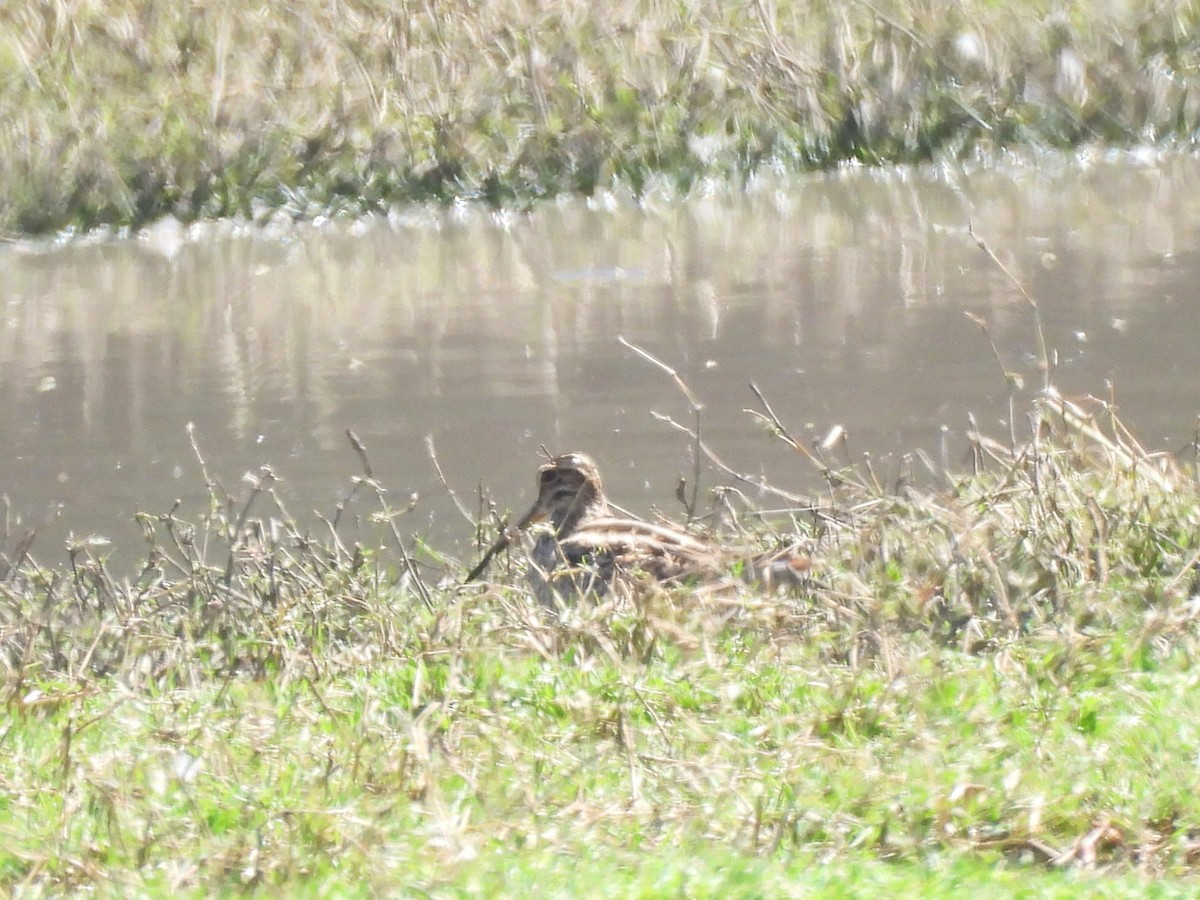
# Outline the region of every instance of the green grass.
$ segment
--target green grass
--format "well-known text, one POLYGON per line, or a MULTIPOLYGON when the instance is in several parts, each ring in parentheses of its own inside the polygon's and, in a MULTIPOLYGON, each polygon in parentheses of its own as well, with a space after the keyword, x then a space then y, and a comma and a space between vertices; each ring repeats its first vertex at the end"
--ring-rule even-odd
MULTIPOLYGON (((0 885, 41 895, 76 889, 126 895, 266 890, 318 895, 414 890, 439 894, 661 895, 982 896, 1186 896, 1194 893, 1200 862, 1200 700, 1196 619, 1200 484, 1177 462, 1147 455, 1106 415, 1098 420, 1050 393, 1038 406, 1036 438, 1007 447, 977 436, 979 468, 946 490, 885 494, 859 471, 832 468, 820 512, 757 534, 758 543, 801 541, 816 558, 812 584, 791 594, 734 585, 727 592, 649 591, 551 616, 531 603, 516 571, 480 588, 434 584, 438 570, 459 578, 464 571, 405 539, 412 568, 394 548, 317 543, 299 534, 278 508, 261 520, 247 513, 271 501, 267 477, 236 503, 213 483, 213 505, 196 518, 147 517, 147 564, 133 582, 115 579, 91 548, 76 547, 64 566, 42 566, 16 544, 0 561, 0 699, 0 885)), ((349 509, 381 499, 360 481, 349 509)))
POLYGON ((181 4, 154 0, 39 0, 0 7, 0 235, 143 223, 169 213, 178 217, 359 214, 410 202, 472 200, 515 206, 564 192, 587 193, 614 188, 685 191, 706 178, 742 180, 765 166, 794 171, 854 160, 873 164, 959 157, 1011 147, 1074 147, 1082 142, 1191 144, 1200 121, 1200 44, 1196 43, 1197 6, 1187 0, 1136 3, 885 0, 875 3, 787 2, 528 2, 524 0, 407 4, 305 0, 268 6, 209 0, 181 4))

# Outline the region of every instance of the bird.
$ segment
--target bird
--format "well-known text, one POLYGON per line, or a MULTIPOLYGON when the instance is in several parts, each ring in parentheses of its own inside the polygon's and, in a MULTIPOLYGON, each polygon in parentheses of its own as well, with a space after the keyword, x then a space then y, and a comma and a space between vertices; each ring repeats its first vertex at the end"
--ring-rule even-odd
POLYGON ((648 523, 628 516, 615 515, 604 490, 598 466, 588 454, 574 451, 554 457, 538 469, 538 494, 533 506, 491 546, 464 581, 473 582, 484 572, 493 557, 534 524, 544 523, 529 553, 529 580, 535 597, 543 607, 555 608, 587 596, 603 597, 614 585, 640 572, 661 584, 728 581, 739 562, 746 579, 766 583, 797 583, 805 578, 811 560, 787 554, 736 553, 672 525, 648 523))

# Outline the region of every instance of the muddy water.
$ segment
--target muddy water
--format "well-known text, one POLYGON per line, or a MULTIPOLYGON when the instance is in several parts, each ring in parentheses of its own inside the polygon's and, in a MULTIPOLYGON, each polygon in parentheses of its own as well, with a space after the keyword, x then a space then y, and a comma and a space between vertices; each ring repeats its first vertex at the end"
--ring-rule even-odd
MULTIPOLYGON (((0 491, 8 497, 9 543, 23 528, 38 528, 35 557, 60 560, 65 536, 103 535, 131 562, 140 552, 133 511, 165 512, 177 497, 197 511, 205 487, 187 423, 213 476, 236 490, 243 473, 268 463, 281 478, 280 493, 301 520, 332 513, 360 466, 343 433, 355 430, 394 506, 411 507, 399 526, 464 559, 471 556, 469 523, 455 510, 430 461, 430 440, 449 484, 473 510, 480 484, 504 509, 528 502, 539 448, 588 450, 601 461, 611 493, 628 508, 674 510, 677 479, 692 469, 689 438, 653 413, 690 423, 689 406, 673 380, 617 341, 620 335, 673 366, 703 403, 703 438, 732 466, 796 489, 814 486, 812 471, 747 416, 752 379, 796 436, 811 441, 842 425, 853 457, 870 452, 880 473, 895 473, 905 452, 924 449, 936 464, 959 465, 969 412, 998 436, 1006 432, 1007 388, 987 338, 964 313, 984 318, 1004 365, 1039 384, 1037 339, 1029 305, 1011 279, 976 246, 968 222, 1037 301, 1062 390, 1115 395, 1126 419, 1150 447, 1177 449, 1193 437, 1200 397, 1200 165, 1192 159, 1122 160, 963 171, 846 172, 685 201, 566 203, 500 219, 470 212, 311 226, 157 228, 136 239, 49 246, 0 246, 0 491)), ((704 487, 728 480, 706 466, 704 487)))

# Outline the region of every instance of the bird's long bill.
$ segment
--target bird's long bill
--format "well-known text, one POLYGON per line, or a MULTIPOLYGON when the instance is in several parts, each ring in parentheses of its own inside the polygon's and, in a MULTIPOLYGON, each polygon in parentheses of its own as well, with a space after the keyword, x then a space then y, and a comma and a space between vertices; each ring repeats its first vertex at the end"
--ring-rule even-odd
POLYGON ((464 584, 475 580, 481 576, 494 557, 509 546, 515 534, 523 531, 531 525, 545 518, 546 514, 539 504, 535 504, 511 529, 507 528, 486 552, 480 561, 464 579, 464 584))

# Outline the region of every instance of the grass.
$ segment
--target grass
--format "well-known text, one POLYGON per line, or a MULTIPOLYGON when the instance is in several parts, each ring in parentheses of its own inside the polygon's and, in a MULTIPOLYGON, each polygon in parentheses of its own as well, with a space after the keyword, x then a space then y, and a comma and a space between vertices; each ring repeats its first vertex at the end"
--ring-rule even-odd
MULTIPOLYGON (((323 539, 301 532, 272 493, 269 471, 235 499, 213 481, 207 510, 145 515, 146 563, 133 579, 115 577, 98 547, 80 543, 61 564, 34 560, 25 535, 5 535, 0 564, 0 887, 32 897, 80 890, 117 895, 218 892, 512 894, 631 896, 882 895, 1192 896, 1200 872, 1199 733, 1200 489, 1194 464, 1146 453, 1103 406, 1092 411, 1047 392, 1031 412, 1032 429, 999 442, 976 434, 972 469, 941 490, 881 486, 871 471, 830 465, 764 410, 763 421, 825 472, 829 489, 816 508, 766 526, 726 490, 724 539, 809 545, 816 561, 812 584, 798 593, 650 591, 629 604, 583 605, 551 618, 529 603, 516 560, 484 587, 457 587, 464 568, 404 534, 370 478, 358 478, 323 539), (336 538, 338 516, 377 519, 381 542, 348 547, 336 538)), ((158 217, 360 214, 411 201, 522 203, 559 193, 749 177, 758 168, 917 160, 1011 147, 1192 140, 1197 126, 1195 4, 939 4, 532 4, 502 0, 401 9, 391 4, 299 2, 257 9, 234 3, 58 0, 0 8, 0 233, 137 224, 158 217)))
POLYGON ((1068 148, 1083 143, 1193 142, 1200 120, 1200 51, 1196 4, 1183 0, 1138 3, 881 0, 877 3, 771 2, 533 2, 514 0, 412 4, 307 0, 261 6, 209 0, 180 4, 151 0, 37 0, 0 7, 0 235, 140 224, 171 213, 184 221, 210 216, 299 217, 388 211, 400 203, 471 199, 512 207, 565 192, 591 194, 613 188, 687 190, 709 178, 743 180, 765 166, 795 170, 854 162, 907 162, 1024 147, 1068 148))
POLYGON ((870 472, 833 466, 806 447, 830 485, 817 507, 767 528, 723 492, 727 512, 740 511, 742 542, 805 542, 817 559, 812 584, 797 593, 647 591, 630 603, 582 604, 557 616, 542 613, 522 589, 518 562, 496 569, 492 585, 457 587, 464 569, 396 531, 373 481, 357 479, 338 515, 374 516, 387 540, 373 547, 301 535, 272 497, 269 472, 235 501, 211 481, 212 505, 195 519, 146 515, 147 564, 134 580, 115 579, 94 547, 76 546, 63 566, 40 565, 16 535, 0 563, 0 659, 6 715, 0 725, 0 885, 33 896, 75 890, 124 895, 284 890, 306 894, 430 893, 637 896, 887 895, 1190 896, 1200 870, 1198 631, 1200 488, 1194 468, 1144 452, 1103 407, 1089 411, 1048 391, 1031 411, 1030 434, 1001 443, 976 435, 973 469, 942 490, 880 489, 870 472))

